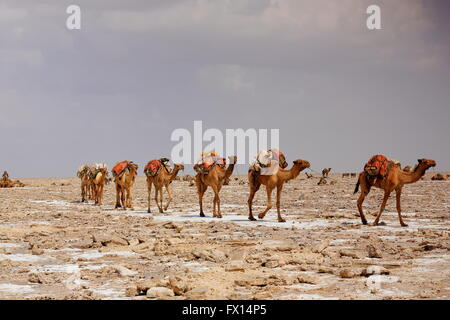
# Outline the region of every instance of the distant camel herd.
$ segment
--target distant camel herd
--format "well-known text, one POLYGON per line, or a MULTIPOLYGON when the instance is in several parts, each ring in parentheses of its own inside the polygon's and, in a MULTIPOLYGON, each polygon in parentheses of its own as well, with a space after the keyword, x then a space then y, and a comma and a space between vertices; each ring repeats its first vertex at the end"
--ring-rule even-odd
MULTIPOLYGON (((398 216, 401 226, 407 226, 402 219, 400 202, 403 185, 419 181, 430 167, 436 166, 436 161, 428 159, 419 159, 416 167, 401 169, 400 164, 381 155, 377 155, 371 158, 359 175, 354 192, 356 194, 361 187, 361 193, 357 202, 357 207, 363 224, 368 224, 362 209, 363 202, 373 186, 384 190, 384 197, 378 214, 375 220, 371 225, 377 225, 391 193, 395 190, 398 216)), ((281 195, 284 183, 295 178, 305 169, 310 168, 310 164, 307 160, 298 159, 294 161, 292 167, 288 170, 283 153, 267 150, 260 159, 258 154, 248 172, 249 195, 248 199, 249 221, 256 221, 253 215, 252 206, 254 197, 261 185, 265 185, 267 196, 267 204, 265 209, 257 215, 259 219, 263 219, 268 211, 272 208, 272 192, 276 187, 276 207, 279 222, 285 222, 280 211, 281 195), (283 166, 280 159, 284 161, 283 166)), ((230 179, 237 161, 237 156, 229 157, 230 163, 226 167, 226 159, 219 157, 215 152, 203 153, 200 161, 194 165, 195 177, 185 176, 184 180, 190 181, 196 184, 200 210, 200 216, 204 217, 203 204, 203 197, 208 187, 214 191, 213 205, 213 217, 221 218, 220 193, 222 186, 230 179)), ((183 164, 175 164, 172 170, 167 157, 149 161, 144 170, 147 179, 148 199, 148 210, 150 214, 151 193, 153 186, 155 190, 154 198, 160 214, 167 210, 174 197, 169 186, 173 180, 180 180, 178 173, 185 168, 183 164), (168 192, 168 202, 163 207, 163 187, 168 192)), ((76 175, 81 179, 81 191, 82 203, 88 198, 93 199, 98 206, 103 204, 104 185, 110 181, 108 170, 106 164, 93 164, 80 167, 76 175)), ((132 190, 138 171, 138 165, 131 161, 117 162, 112 170, 113 177, 116 188, 116 204, 114 208, 133 209, 132 196, 132 190)), ((327 178, 331 168, 327 168, 322 171, 322 178, 327 178)), ((344 173, 342 177, 347 176, 356 177, 356 173, 344 173)))

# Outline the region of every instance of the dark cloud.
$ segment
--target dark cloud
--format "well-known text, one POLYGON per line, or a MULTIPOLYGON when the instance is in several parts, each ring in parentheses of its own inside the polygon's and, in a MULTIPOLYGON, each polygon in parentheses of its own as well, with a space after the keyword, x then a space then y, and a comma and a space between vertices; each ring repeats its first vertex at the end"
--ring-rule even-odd
POLYGON ((175 128, 192 129, 194 120, 204 120, 204 128, 279 128, 282 148, 290 159, 303 158, 310 160, 316 169, 332 166, 338 171, 355 171, 374 153, 384 153, 411 165, 419 157, 435 158, 442 169, 448 169, 450 152, 445 146, 449 137, 450 91, 448 13, 446 1, 379 1, 382 12, 382 31, 369 31, 365 26, 365 9, 371 1, 238 1, 126 1, 77 1, 82 9, 82 31, 68 31, 65 27, 65 8, 74 1, 4 1, 0 6, 0 88, 1 110, 0 129, 2 154, 0 168, 9 169, 14 176, 71 176, 82 162, 103 161, 112 164, 117 160, 130 159, 143 164, 151 158, 169 154, 173 144, 169 136, 175 128))

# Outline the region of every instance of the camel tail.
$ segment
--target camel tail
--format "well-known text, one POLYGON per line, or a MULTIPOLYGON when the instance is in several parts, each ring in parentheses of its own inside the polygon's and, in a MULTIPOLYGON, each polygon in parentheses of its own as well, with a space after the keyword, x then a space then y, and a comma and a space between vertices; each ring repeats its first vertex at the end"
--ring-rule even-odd
POLYGON ((359 179, 359 177, 355 186, 355 189, 353 194, 356 194, 359 190, 360 183, 359 179))

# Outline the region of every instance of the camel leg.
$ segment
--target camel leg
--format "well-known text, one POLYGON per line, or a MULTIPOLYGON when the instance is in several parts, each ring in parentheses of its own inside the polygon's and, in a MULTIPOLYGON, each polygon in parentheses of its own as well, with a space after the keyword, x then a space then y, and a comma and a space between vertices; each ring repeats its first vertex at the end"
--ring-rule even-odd
POLYGON ((277 185, 277 198, 276 202, 278 218, 278 222, 286 222, 286 220, 281 217, 280 204, 281 195, 283 187, 283 185, 279 185, 278 187, 277 185))
POLYGON ((161 184, 160 186, 158 186, 159 199, 159 203, 158 208, 159 206, 159 212, 162 213, 163 213, 163 189, 161 184))
POLYGON ((130 186, 127 191, 127 195, 129 207, 132 210, 134 210, 133 203, 133 199, 131 186, 130 186))
POLYGON ((220 204, 220 194, 221 186, 219 186, 217 190, 217 202, 216 200, 218 213, 217 217, 219 218, 222 218, 220 204))
POLYGON ((120 187, 116 182, 116 203, 115 207, 116 209, 121 207, 121 198, 120 187))
POLYGON ((85 196, 85 187, 82 183, 81 187, 81 191, 82 201, 80 202, 84 202, 86 201, 85 196))
POLYGON ((254 197, 256 193, 259 189, 261 185, 252 175, 253 175, 253 173, 249 173, 249 178, 250 194, 248 200, 249 215, 248 219, 251 221, 256 221, 252 213, 252 205, 254 197))
POLYGON ((369 225, 374 226, 378 225, 379 221, 384 210, 388 199, 390 195, 390 193, 389 191, 385 191, 384 198, 381 205, 380 210, 375 220, 369 225))
POLYGON ((361 193, 358 199, 357 204, 358 209, 363 225, 367 225, 367 221, 364 214, 363 213, 362 205, 365 199, 365 197, 369 194, 371 186, 368 183, 364 174, 362 174, 359 179, 360 183, 361 191, 361 193))
POLYGON ((401 188, 396 190, 396 206, 399 218, 400 223, 402 227, 406 227, 409 226, 405 223, 404 222, 401 215, 401 194, 402 190, 401 188))
POLYGON ((267 206, 265 210, 258 215, 259 220, 260 219, 263 219, 268 211, 272 208, 272 202, 271 197, 273 189, 273 187, 266 186, 267 198, 267 206))
POLYGON ((151 213, 150 203, 151 201, 151 196, 152 182, 149 182, 147 179, 148 193, 148 213, 151 213))
POLYGON ((127 208, 126 195, 126 191, 125 187, 121 187, 121 203, 124 210, 128 209, 127 208))
POLYGON ((220 218, 220 217, 217 213, 216 209, 216 205, 218 202, 219 194, 218 187, 216 185, 212 185, 211 188, 212 188, 214 193, 213 206, 213 217, 216 217, 220 218))
POLYGON ((154 185, 155 189, 155 201, 157 205, 159 213, 160 211, 161 213, 161 210, 158 199, 158 186, 156 185, 154 185))
POLYGON ((172 193, 170 188, 170 184, 166 184, 165 187, 167 191, 168 195, 168 200, 166 205, 164 209, 165 212, 168 209, 169 205, 173 199, 172 193))
POLYGON ((196 178, 196 182, 199 199, 200 212, 200 216, 203 217, 205 217, 205 215, 203 211, 203 197, 205 192, 207 188, 207 186, 203 184, 199 175, 197 175, 196 178))

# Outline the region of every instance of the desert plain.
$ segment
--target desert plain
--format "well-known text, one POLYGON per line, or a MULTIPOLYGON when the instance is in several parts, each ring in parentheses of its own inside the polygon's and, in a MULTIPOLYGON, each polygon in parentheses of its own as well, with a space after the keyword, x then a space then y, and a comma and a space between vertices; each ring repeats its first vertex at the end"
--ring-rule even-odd
MULTIPOLYGON (((248 221, 246 176, 232 176, 230 185, 223 187, 221 193, 222 219, 212 218, 212 191, 208 190, 204 199, 206 217, 200 218, 196 188, 185 181, 174 181, 171 186, 175 198, 166 213, 159 213, 152 198, 152 213, 147 213, 147 192, 145 178, 139 175, 133 188, 134 210, 114 209, 115 191, 113 182, 106 186, 104 206, 80 202, 80 180, 76 178, 44 178, 20 179, 27 185, 22 188, 0 189, 0 299, 258 299, 450 299, 450 181, 431 181, 431 173, 427 173, 422 180, 404 187, 402 198, 403 216, 408 227, 400 227, 395 206, 395 193, 389 201, 378 227, 362 225, 356 207, 357 195, 352 195, 356 179, 332 173, 326 185, 317 185, 319 174, 309 179, 303 174, 285 185, 281 202, 282 214, 287 223, 277 223, 275 207, 261 221, 248 221)), ((383 191, 373 188, 363 205, 369 222, 373 221, 382 199, 383 191)), ((266 205, 266 194, 263 186, 255 198, 254 207, 256 214, 266 205)))

